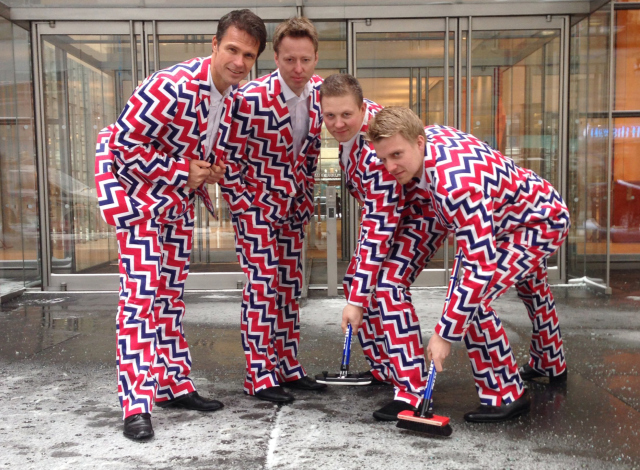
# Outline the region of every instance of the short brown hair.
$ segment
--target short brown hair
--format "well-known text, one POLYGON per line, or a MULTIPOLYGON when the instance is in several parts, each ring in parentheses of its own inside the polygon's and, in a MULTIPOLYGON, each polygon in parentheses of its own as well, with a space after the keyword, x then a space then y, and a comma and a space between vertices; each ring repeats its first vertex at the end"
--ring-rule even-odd
POLYGON ((218 44, 220 44, 229 27, 233 26, 249 35, 259 43, 258 57, 263 52, 266 46, 267 36, 266 28, 263 20, 254 13, 248 9, 234 10, 223 16, 219 21, 216 36, 218 44))
POLYGON ((348 95, 353 96, 358 106, 362 105, 363 101, 363 92, 361 86, 356 78, 349 74, 332 74, 324 80, 319 89, 320 96, 320 100, 325 97, 340 97, 348 95))
POLYGON ((273 48, 276 54, 278 53, 280 42, 286 37, 291 37, 295 38, 302 37, 307 37, 313 42, 314 50, 317 54, 318 48, 318 34, 316 29, 312 22, 307 17, 293 17, 280 23, 275 30, 273 40, 273 48))
POLYGON ((409 142, 415 141, 421 135, 426 138, 424 129, 424 125, 417 115, 409 108, 397 106, 393 106, 382 109, 378 112, 374 118, 369 122, 367 134, 367 139, 374 143, 383 139, 399 134, 409 142))

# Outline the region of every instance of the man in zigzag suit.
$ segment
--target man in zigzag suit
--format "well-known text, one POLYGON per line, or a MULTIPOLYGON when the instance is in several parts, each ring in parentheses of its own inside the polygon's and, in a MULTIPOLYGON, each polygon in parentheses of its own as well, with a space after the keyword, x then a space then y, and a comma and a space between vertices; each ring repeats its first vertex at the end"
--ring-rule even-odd
POLYGON ((394 386, 394 400, 372 414, 378 420, 397 420, 398 412, 416 408, 426 383, 426 365, 419 321, 412 304, 409 288, 442 243, 447 231, 439 224, 428 199, 422 197, 416 187, 404 188, 385 168, 366 139, 369 121, 382 108, 374 102, 363 99, 362 87, 352 75, 337 74, 327 77, 320 89, 323 117, 327 129, 340 144, 340 162, 350 194, 363 206, 359 241, 344 280, 345 295, 348 303, 343 312, 343 330, 352 317, 362 321, 360 329, 356 328, 365 356, 371 367, 371 371, 362 375, 370 375, 374 383, 392 382, 394 386))
POLYGON ((204 183, 216 183, 224 174, 223 160, 230 125, 233 96, 238 84, 248 74, 266 43, 266 29, 263 21, 249 10, 235 10, 221 18, 213 41, 211 57, 193 59, 154 73, 136 89, 116 123, 103 130, 98 137, 96 164, 96 183, 101 213, 106 222, 116 227, 121 279, 116 332, 117 342, 118 393, 124 416, 124 435, 132 439, 146 439, 152 437, 151 413, 154 400, 158 406, 184 408, 203 411, 214 411, 224 406, 218 401, 200 397, 190 377, 191 358, 182 323, 185 310, 183 299, 184 284, 188 274, 194 222, 194 202, 197 194, 213 214, 213 207, 204 183))
POLYGON ((318 95, 321 78, 313 74, 318 60, 318 37, 314 25, 306 18, 292 18, 278 25, 274 33, 273 46, 278 70, 245 85, 239 92, 235 103, 225 179, 221 185, 223 194, 229 205, 236 237, 236 251, 248 281, 244 288, 241 311, 241 337, 246 359, 245 393, 263 400, 284 403, 292 401, 294 396, 284 391, 280 385, 307 390, 318 390, 326 387, 309 377, 297 359, 299 343, 299 303, 302 285, 301 255, 305 225, 312 215, 314 175, 320 148, 321 117, 318 95))
POLYGON ((408 108, 394 107, 382 110, 369 125, 368 136, 374 145, 378 156, 392 175, 403 185, 415 180, 431 196, 436 214, 442 225, 455 234, 459 249, 443 313, 426 350, 440 372, 453 341, 465 341, 481 406, 463 416, 469 422, 491 422, 507 420, 529 411, 529 400, 521 380, 546 375, 552 381, 566 381, 566 366, 556 310, 547 279, 547 260, 562 244, 570 225, 569 213, 561 197, 549 183, 530 170, 521 168, 477 138, 449 127, 431 126, 424 128, 419 118, 408 108), (533 326, 529 364, 519 371, 503 327, 490 303, 514 285, 527 310, 533 326), (464 269, 460 280, 457 268, 461 265, 464 269))

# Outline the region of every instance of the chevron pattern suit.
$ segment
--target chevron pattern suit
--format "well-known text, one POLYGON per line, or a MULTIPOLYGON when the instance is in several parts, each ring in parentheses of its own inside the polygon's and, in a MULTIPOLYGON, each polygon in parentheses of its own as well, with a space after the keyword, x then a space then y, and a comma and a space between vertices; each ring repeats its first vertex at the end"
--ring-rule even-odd
POLYGON ((157 72, 149 77, 136 89, 116 122, 99 133, 96 154, 96 184, 100 211, 105 221, 116 227, 121 279, 117 323, 117 349, 118 391, 125 418, 134 414, 151 412, 154 396, 156 402, 167 400, 192 392, 195 388, 189 376, 191 359, 182 324, 185 308, 183 300, 184 283, 188 274, 192 241, 195 195, 199 195, 213 214, 213 207, 204 185, 192 192, 187 186, 190 159, 222 161, 231 120, 233 93, 224 101, 219 131, 210 156, 204 155, 204 150, 210 99, 210 58, 196 58, 157 72))
POLYGON ((241 336, 246 359, 247 372, 244 387, 245 393, 252 395, 266 388, 305 377, 306 372, 297 360, 299 341, 299 307, 297 299, 301 296, 302 282, 301 256, 304 227, 313 213, 313 189, 320 146, 320 136, 322 121, 318 90, 322 79, 316 75, 311 78, 313 88, 309 98, 309 131, 299 154, 294 155, 292 122, 276 71, 247 84, 238 93, 235 101, 226 162, 227 170, 221 187, 231 212, 236 238, 236 249, 240 263, 248 279, 243 292, 241 320, 241 336))
POLYGON ((340 160, 350 194, 363 206, 359 241, 344 280, 344 290, 348 302, 365 308, 363 324, 358 333, 365 356, 377 380, 390 380, 394 383, 395 399, 405 401, 415 406, 420 402, 420 394, 426 383, 426 365, 418 318, 411 302, 409 287, 440 246, 446 232, 435 217, 429 198, 415 186, 408 189, 402 187, 377 158, 374 150, 365 138, 369 121, 382 107, 369 100, 365 100, 367 111, 364 123, 353 145, 346 164, 340 160))
POLYGON ((462 257, 463 274, 460 280, 454 279, 450 299, 436 328, 436 333, 448 341, 464 340, 468 351, 478 393, 482 404, 496 406, 514 401, 523 394, 523 386, 513 354, 500 321, 490 303, 515 284, 519 296, 524 302, 533 325, 533 333, 530 349, 530 365, 541 372, 562 373, 566 367, 558 319, 553 298, 547 282, 546 260, 559 248, 567 234, 570 224, 568 210, 561 197, 550 184, 530 170, 518 167, 515 163, 476 138, 449 127, 430 126, 425 128, 427 139, 424 164, 428 190, 433 199, 435 211, 442 224, 455 234, 462 257))

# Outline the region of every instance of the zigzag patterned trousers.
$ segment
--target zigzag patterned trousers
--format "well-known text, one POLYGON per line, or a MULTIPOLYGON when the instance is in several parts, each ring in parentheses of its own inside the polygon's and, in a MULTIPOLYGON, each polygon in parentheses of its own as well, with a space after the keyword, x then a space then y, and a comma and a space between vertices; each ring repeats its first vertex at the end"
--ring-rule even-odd
POLYGON ((248 279, 243 291, 241 311, 241 337, 246 360, 247 373, 244 384, 244 392, 250 395, 283 382, 297 380, 307 375, 297 358, 299 343, 299 307, 298 300, 302 291, 302 272, 301 257, 304 233, 302 223, 280 222, 267 221, 261 209, 252 208, 233 219, 236 236, 236 249, 241 266, 248 279))
MULTIPOLYGON (((515 286, 519 297, 524 303, 533 326, 533 331, 530 346, 530 365, 538 371, 555 375, 562 373, 566 367, 561 334, 554 300, 547 281, 547 258, 557 250, 566 236, 566 231, 559 230, 554 232, 545 228, 544 233, 553 237, 546 245, 532 246, 528 241, 533 239, 532 232, 537 232, 535 239, 541 240, 537 228, 522 227, 497 239, 498 266, 481 304, 469 325, 464 341, 468 352, 477 391, 482 404, 496 406, 516 400, 523 394, 523 383, 518 372, 518 367, 505 332, 500 320, 491 306, 491 302, 506 292, 511 286, 515 286)), ((454 297, 453 302, 461 300, 454 297)))
MULTIPOLYGON (((375 294, 371 297, 370 304, 365 310, 363 324, 358 333, 358 337, 373 374, 379 380, 390 380, 394 386, 394 399, 407 402, 413 406, 418 406, 425 386, 428 369, 426 364, 419 320, 411 300, 410 286, 440 247, 445 239, 447 231, 438 221, 433 214, 429 215, 423 214, 423 208, 412 205, 404 211, 395 232, 393 245, 379 272, 375 294)), ((352 260, 345 277, 344 286, 348 290, 355 271, 355 266, 352 260)))
POLYGON ((141 224, 126 228, 117 228, 116 235, 119 248, 120 288, 116 331, 117 351, 118 393, 124 417, 140 413, 151 413, 153 401, 165 401, 195 391, 195 386, 188 376, 191 369, 191 356, 183 330, 182 321, 185 311, 183 299, 184 284, 188 274, 193 231, 194 209, 193 205, 173 223, 161 224, 152 219, 141 224))

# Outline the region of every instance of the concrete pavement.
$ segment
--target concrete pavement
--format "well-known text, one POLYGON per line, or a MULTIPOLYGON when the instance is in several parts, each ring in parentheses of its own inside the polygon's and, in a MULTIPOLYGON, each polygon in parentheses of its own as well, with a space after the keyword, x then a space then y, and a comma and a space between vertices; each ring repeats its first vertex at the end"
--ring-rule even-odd
MULTIPOLYGON (((201 394, 223 400, 225 409, 211 414, 155 408, 152 419, 156 436, 151 442, 137 443, 124 438, 115 382, 115 328, 116 294, 28 293, 2 306, 0 313, 0 377, 5 393, 0 406, 0 468, 93 469, 171 469, 175 468, 222 469, 380 469, 431 468, 435 469, 640 468, 640 297, 604 297, 580 287, 554 287, 570 372, 565 388, 534 384, 528 388, 532 398, 532 413, 507 423, 484 425, 464 423, 462 416, 478 403, 465 349, 456 344, 444 372, 439 374, 435 392, 436 413, 452 417, 453 435, 449 438, 430 438, 397 429, 394 424, 374 421, 371 412, 393 398, 392 387, 333 387, 323 393, 295 391, 295 403, 279 407, 242 394, 244 363, 239 334, 239 293, 203 292, 186 294, 185 328, 194 363, 192 375, 201 394)), ((302 309, 300 358, 310 375, 339 368, 343 336, 338 325, 343 299, 310 298, 302 309)), ((495 303, 519 362, 526 361, 530 330, 529 317, 513 291, 495 303)), ((432 333, 444 301, 445 289, 426 289, 413 291, 425 338, 432 333)), ((352 370, 367 370, 356 340, 352 356, 352 370)))

